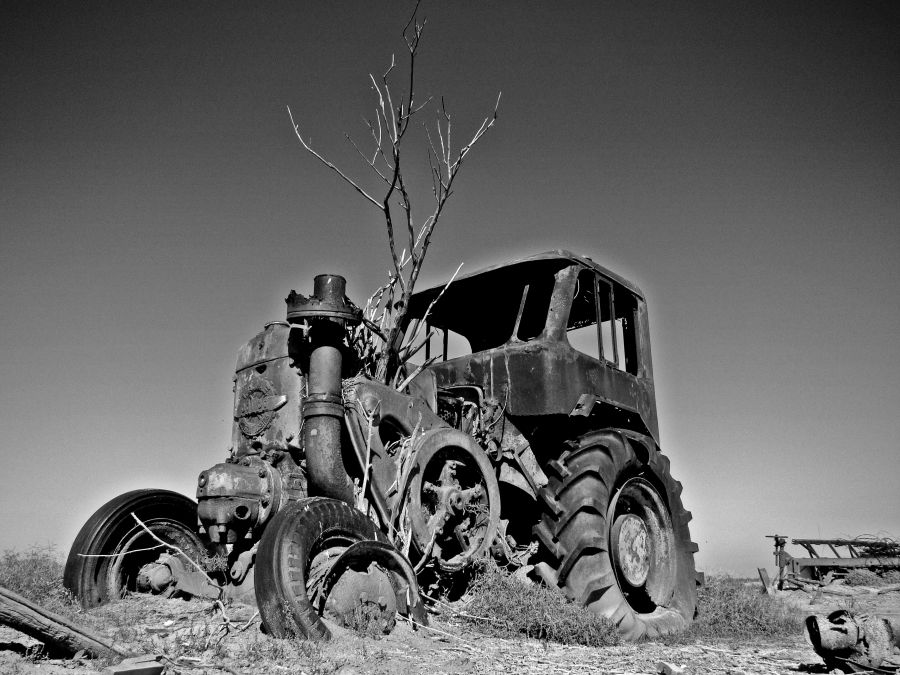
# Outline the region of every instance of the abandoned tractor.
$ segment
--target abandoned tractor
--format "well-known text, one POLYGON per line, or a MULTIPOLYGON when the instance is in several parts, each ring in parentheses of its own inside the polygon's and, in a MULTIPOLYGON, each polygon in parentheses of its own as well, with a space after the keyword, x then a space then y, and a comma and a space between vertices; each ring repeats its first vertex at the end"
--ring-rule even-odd
POLYGON ((405 316, 403 342, 392 348, 394 371, 380 381, 368 376, 358 338, 367 320, 346 295, 343 277, 317 275, 311 297, 290 292, 285 321, 272 322, 240 349, 234 380, 233 446, 227 459, 198 475, 197 502, 165 490, 141 490, 121 495, 99 509, 78 534, 66 564, 65 583, 87 607, 132 591, 254 599, 266 629, 275 636, 328 637, 322 616, 344 623, 363 614, 390 629, 398 612, 426 621, 419 588, 451 596, 463 586, 474 564, 490 558, 613 620, 629 640, 682 630, 696 612, 698 576, 681 491, 660 448, 646 304, 638 288, 587 258, 557 250, 481 271, 413 295, 405 316))

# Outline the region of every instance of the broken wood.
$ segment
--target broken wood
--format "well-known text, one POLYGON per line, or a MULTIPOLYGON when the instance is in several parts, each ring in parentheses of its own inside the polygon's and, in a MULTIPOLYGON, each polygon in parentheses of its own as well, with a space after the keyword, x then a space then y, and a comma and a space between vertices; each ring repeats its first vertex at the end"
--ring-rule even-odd
POLYGON ((758 574, 763 587, 764 592, 769 595, 772 595, 774 588, 767 572, 765 568, 759 567, 761 568, 757 568, 758 574))
POLYGON ((0 622, 31 637, 40 641, 53 651, 71 655, 84 650, 95 656, 107 655, 130 656, 131 654, 127 649, 99 635, 76 624, 64 617, 47 610, 6 588, 0 587, 0 622))

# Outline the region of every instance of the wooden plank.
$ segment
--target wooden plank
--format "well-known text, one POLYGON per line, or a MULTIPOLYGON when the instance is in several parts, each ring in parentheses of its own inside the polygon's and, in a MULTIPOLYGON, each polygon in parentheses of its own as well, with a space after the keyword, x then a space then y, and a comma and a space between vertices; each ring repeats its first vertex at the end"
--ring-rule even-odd
POLYGON ((765 593, 771 595, 773 589, 767 570, 761 567, 757 568, 758 574, 763 587, 765 593))
POLYGON ((807 567, 820 567, 824 568, 833 567, 847 568, 866 567, 877 567, 900 568, 900 557, 866 557, 864 558, 794 558, 791 562, 800 568, 807 567))
POLYGON ((0 587, 0 623, 7 625, 46 644, 52 650, 68 654, 74 654, 82 650, 86 650, 95 656, 108 655, 129 656, 128 650, 85 628, 76 624, 64 617, 47 610, 6 588, 0 587))

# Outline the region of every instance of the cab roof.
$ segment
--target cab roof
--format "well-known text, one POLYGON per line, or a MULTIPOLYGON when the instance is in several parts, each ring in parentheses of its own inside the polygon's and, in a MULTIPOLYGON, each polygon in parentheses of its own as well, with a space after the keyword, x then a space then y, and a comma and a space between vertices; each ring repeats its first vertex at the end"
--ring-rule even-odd
MULTIPOLYGON (((640 298, 644 299, 643 293, 637 285, 606 268, 598 264, 588 257, 579 255, 570 251, 562 249, 558 249, 519 258, 511 261, 490 266, 459 276, 454 280, 454 284, 488 273, 494 272, 507 267, 515 267, 524 263, 543 261, 558 261, 562 263, 577 263, 587 268, 595 270, 603 276, 624 287, 640 298)), ((415 293, 411 302, 411 306, 417 306, 424 302, 430 302, 447 284, 443 283, 415 293)))

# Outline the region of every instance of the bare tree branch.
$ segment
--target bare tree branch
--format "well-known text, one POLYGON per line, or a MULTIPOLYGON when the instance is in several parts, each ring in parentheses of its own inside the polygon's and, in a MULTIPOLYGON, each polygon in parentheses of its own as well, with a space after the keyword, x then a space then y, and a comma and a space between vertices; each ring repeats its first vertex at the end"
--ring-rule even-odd
POLYGON ((298 126, 294 121, 290 107, 286 106, 295 134, 304 148, 321 162, 337 174, 360 194, 377 207, 380 207, 379 203, 375 198, 370 195, 332 163, 326 159, 311 147, 303 138, 298 126))
POLYGON ((390 64, 379 78, 370 73, 369 78, 377 99, 374 120, 365 119, 373 145, 370 152, 359 146, 348 133, 345 137, 365 163, 385 186, 383 196, 378 198, 311 147, 311 143, 304 139, 288 107, 294 132, 304 149, 330 169, 381 212, 384 219, 393 268, 388 275, 388 281, 374 292, 366 304, 363 321, 351 338, 366 373, 385 383, 405 380, 398 371, 406 358, 417 350, 412 348, 420 329, 416 328, 407 344, 402 344, 406 312, 430 245, 433 232, 453 191, 454 180, 470 150, 496 122, 500 99, 499 94, 491 116, 486 117, 469 141, 453 154, 453 124, 443 99, 437 107, 434 127, 424 124, 428 141, 427 166, 432 182, 432 209, 419 225, 413 213, 413 200, 403 161, 403 143, 412 118, 434 102, 430 96, 421 104, 416 101, 416 59, 427 20, 418 18, 420 0, 418 0, 401 33, 408 54, 407 89, 397 98, 391 86, 391 79, 397 66, 396 58, 392 54, 390 64), (407 247, 398 253, 395 227, 406 229, 407 247))

